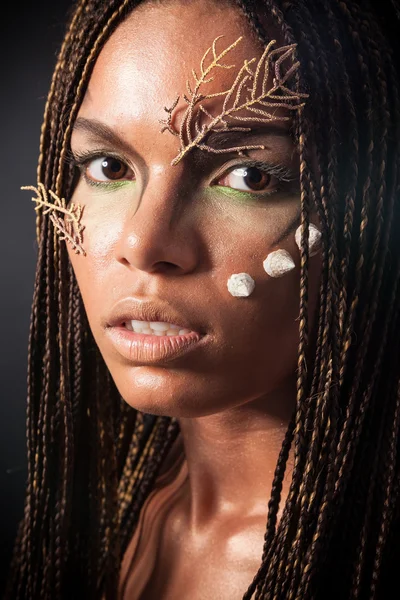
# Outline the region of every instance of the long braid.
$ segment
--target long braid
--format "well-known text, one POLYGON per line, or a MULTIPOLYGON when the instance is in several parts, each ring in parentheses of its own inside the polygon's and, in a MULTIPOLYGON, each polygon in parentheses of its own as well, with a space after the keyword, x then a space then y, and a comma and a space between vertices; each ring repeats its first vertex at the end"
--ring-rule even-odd
POLYGON ((156 428, 152 446, 148 449, 151 460, 147 461, 147 464, 143 463, 143 468, 137 473, 138 484, 132 498, 132 503, 130 509, 125 516, 123 528, 124 534, 122 538, 122 548, 125 550, 136 525, 139 517, 140 510, 146 498, 150 492, 154 484, 157 475, 164 459, 177 436, 179 431, 179 424, 173 419, 163 417, 157 420, 158 432, 156 428))
POLYGON ((388 221, 390 224, 390 218, 389 216, 388 221))
MULTIPOLYGON (((306 518, 309 514, 311 489, 310 485, 314 478, 315 462, 318 455, 318 444, 316 435, 320 428, 314 426, 310 449, 306 460, 307 466, 306 477, 300 486, 299 495, 301 499, 300 513, 296 535, 287 558, 287 562, 284 574, 281 566, 281 570, 277 577, 277 583, 275 587, 275 593, 280 594, 282 589, 284 595, 289 587, 289 594, 295 586, 300 567, 301 548, 305 541, 304 535, 306 518)), ((333 254, 335 235, 331 229, 329 242, 329 261, 328 266, 332 280, 334 276, 335 262, 333 254)), ((332 289, 335 283, 331 280, 331 285, 327 292, 326 319, 330 325, 332 320, 330 316, 333 311, 332 289)), ((314 29, 313 34, 321 63, 325 64, 326 60, 316 31, 314 29)), ((325 194, 329 191, 329 186, 323 184, 321 200, 326 215, 328 207, 325 194)), ((330 351, 329 365, 330 369, 327 375, 327 385, 329 389, 332 377, 331 373, 334 367, 332 351, 330 351)), ((330 201, 330 220, 332 230, 334 220, 334 210, 335 197, 333 192, 330 201)), ((321 421, 325 423, 327 403, 326 399, 322 398, 322 405, 325 409, 321 416, 321 421)), ((330 330, 325 327, 325 336, 327 340, 330 335, 330 330)), ((303 7, 302 13, 307 20, 307 7, 303 7)), ((325 428, 325 433, 329 432, 329 426, 325 428)), ((331 164, 331 169, 335 174, 335 169, 331 164)), ((329 156, 327 161, 329 165, 329 156)))
MULTIPOLYGON (((322 177, 321 212, 327 216, 329 223, 329 242, 328 265, 330 277, 330 285, 327 291, 326 316, 327 325, 321 341, 322 345, 331 337, 333 342, 329 350, 326 375, 326 390, 316 408, 314 419, 318 418, 319 407, 321 407, 320 425, 314 426, 307 461, 306 477, 301 494, 301 509, 297 534, 288 558, 289 564, 281 576, 283 595, 288 590, 289 597, 296 589, 300 572, 304 572, 301 560, 307 540, 306 533, 310 534, 313 523, 323 523, 329 504, 329 499, 332 492, 335 473, 332 467, 337 417, 339 389, 335 381, 335 375, 338 371, 338 357, 339 321, 337 309, 338 303, 338 282, 337 278, 338 262, 336 243, 336 229, 337 193, 334 182, 337 176, 337 162, 335 158, 335 150, 337 146, 335 131, 331 120, 328 129, 332 137, 328 142, 327 164, 328 179, 326 183, 322 177), (324 485, 321 469, 328 463, 324 485), (324 434, 322 438, 317 435, 324 427, 324 434), (293 564, 293 574, 290 564, 293 564)), ((321 79, 326 81, 328 76, 328 61, 317 31, 311 19, 311 35, 318 53, 322 70, 321 79)), ((330 106, 334 101, 329 85, 327 90, 327 101, 330 106)), ((301 13, 306 20, 311 18, 307 8, 303 5, 301 13)), ((306 32, 304 20, 302 24, 306 32)), ((317 150, 319 146, 317 137, 317 150)))
MULTIPOLYGON (((281 550, 278 552, 274 549, 275 554, 272 565, 281 569, 283 568, 284 562, 284 557, 287 551, 287 544, 283 541, 286 537, 281 534, 281 550)), ((299 489, 298 495, 301 506, 300 511, 300 518, 301 518, 307 503, 306 496, 304 496, 305 486, 306 484, 300 480, 301 468, 299 471, 299 476, 297 485, 299 489)), ((267 589, 270 589, 272 584, 275 580, 275 593, 279 593, 280 588, 282 581, 282 571, 279 575, 275 569, 275 573, 272 578, 267 589)), ((305 181, 305 186, 308 180, 308 189, 312 194, 314 204, 318 202, 319 193, 318 195, 316 192, 314 183, 308 176, 305 181)), ((309 425, 312 421, 313 406, 310 402, 306 414, 305 427, 304 427, 306 435, 310 429, 309 425)), ((303 444, 303 450, 305 450, 309 444, 307 442, 303 444)), ((294 531, 295 525, 293 521, 290 528, 294 531)), ((295 540, 292 547, 296 547, 297 543, 297 540, 295 540)), ((305 171, 309 171, 309 167, 307 164, 305 171)), ((303 127, 306 127, 306 122, 304 120, 303 127)), ((290 494, 287 502, 290 503, 290 494)), ((290 509, 290 513, 293 514, 293 509, 290 509)), ((261 592, 266 591, 262 587, 261 592)), ((303 458, 303 463, 304 465, 305 458, 303 458)), ((281 520, 284 521, 284 515, 281 520)))
MULTIPOLYGON (((353 188, 358 175, 358 169, 353 167, 353 188)), ((358 146, 357 137, 353 138, 354 141, 353 146, 354 150, 354 154, 358 153, 358 146)), ((351 229, 352 223, 352 219, 347 216, 346 226, 347 230, 351 229)), ((348 196, 347 201, 347 205, 353 210, 351 196, 348 196)), ((341 301, 342 309, 342 316, 344 312, 343 307, 345 305, 345 301, 342 296, 342 303, 341 301)), ((364 186, 364 193, 368 185, 368 181, 364 186)), ((348 102, 348 106, 352 107, 352 103, 348 102)), ((384 222, 390 223, 390 216, 389 219, 384 222)), ((330 18, 332 18, 332 13, 330 13, 330 18)), ((353 117, 355 112, 352 111, 353 117)), ((383 190, 380 192, 384 194, 383 190)), ((392 198, 394 197, 392 194, 392 198)))
MULTIPOLYGON (((322 186, 323 193, 322 198, 325 213, 329 215, 329 219, 332 228, 334 222, 333 219, 334 217, 331 205, 328 205, 327 198, 329 196, 323 194, 327 194, 327 186, 323 181, 322 186)), ((330 352, 325 360, 324 374, 324 378, 320 378, 320 382, 327 378, 327 373, 326 369, 329 364, 330 368, 330 372, 334 371, 333 358, 333 348, 330 352)), ((331 323, 330 311, 328 311, 328 317, 325 322, 326 322, 325 329, 325 343, 323 339, 323 345, 326 345, 327 341, 331 337, 330 329, 327 329, 328 323, 331 323)), ((330 236, 330 249, 334 248, 333 240, 335 239, 335 234, 333 229, 333 232, 330 236)), ((326 165, 326 169, 329 174, 333 171, 329 167, 329 161, 327 158, 326 165)), ((336 261, 334 258, 330 260, 330 269, 331 271, 336 261)), ((291 585, 292 589, 295 584, 295 580, 292 579, 291 585)), ((332 306, 332 300, 328 301, 328 306, 332 306)), ((322 153, 319 156, 319 161, 321 164, 322 153)), ((286 581, 289 580, 287 571, 286 573, 286 581)), ((318 431, 319 427, 314 429, 314 433, 318 431)), ((331 189, 330 195, 332 195, 332 200, 334 196, 331 189)), ((305 34, 306 28, 303 29, 303 36, 305 34)), ((330 293, 328 289, 328 298, 330 297, 330 293)), ((323 66, 324 64, 323 58, 321 62, 323 66)), ((337 339, 337 333, 333 337, 337 339)), ((331 145, 328 141, 328 146, 331 147, 332 143, 331 145)), ((317 145, 317 156, 318 154, 318 143, 317 145)), ((318 55, 322 54, 319 50, 318 55)), ((326 67, 324 75, 326 76, 326 67)), ((329 377, 327 383, 329 386, 329 377)), ((313 449, 313 443, 310 448, 313 449)), ((338 354, 336 348, 336 356, 338 354)), ((337 324, 336 326, 336 333, 337 331, 337 324)), ((318 42, 317 44, 317 50, 318 48, 318 42)), ((325 446, 326 444, 325 440, 324 442, 325 446)), ((329 197, 329 201, 331 200, 329 197)), ((304 26, 304 20, 303 23, 304 26)), ((314 33, 315 36, 315 30, 314 33)))
MULTIPOLYGON (((281 489, 284 474, 289 450, 293 437, 295 437, 295 445, 298 450, 302 445, 300 440, 303 433, 304 426, 299 417, 302 413, 302 408, 304 404, 304 388, 305 382, 304 378, 306 361, 304 352, 307 345, 308 332, 307 323, 307 274, 308 254, 307 249, 304 245, 304 240, 308 235, 308 209, 307 205, 308 197, 305 180, 306 166, 301 168, 302 182, 302 220, 303 240, 301 256, 302 266, 302 275, 300 321, 301 340, 299 353, 298 402, 300 408, 297 412, 297 421, 295 425, 295 431, 285 438, 285 443, 279 458, 280 468, 276 471, 272 488, 275 495, 271 499, 264 547, 262 564, 258 575, 264 572, 271 548, 266 547, 272 543, 271 534, 275 525, 277 510, 281 494, 276 492, 281 489), (281 462, 284 457, 284 466, 281 462)), ((247 17, 254 21, 254 12, 246 8, 243 2, 238 2, 247 17)), ((295 452, 295 473, 300 471, 299 466, 299 455, 295 452)), ((256 29, 262 42, 265 43, 265 35, 260 34, 260 26, 256 21, 256 29)), ((250 598, 257 576, 244 597, 250 598)), ((300 139, 303 147, 305 139, 304 135, 300 139)), ((294 494, 293 485, 289 494, 294 494)), ((285 40, 288 44, 294 40, 285 40)), ((256 598, 261 593, 259 589, 256 598)), ((281 520, 284 521, 285 514, 281 520)))
MULTIPOLYGON (((364 516, 361 536, 356 554, 359 556, 359 560, 354 571, 354 598, 359 598, 361 591, 363 569, 367 571, 370 570, 365 567, 368 551, 368 535, 372 519, 371 514, 375 497, 374 490, 380 480, 385 481, 385 472, 382 476, 378 475, 386 461, 386 456, 382 456, 381 449, 382 443, 385 444, 383 434, 388 425, 388 420, 394 423, 394 436, 398 428, 398 420, 397 407, 395 407, 395 414, 390 414, 390 406, 388 402, 382 407, 375 403, 375 412, 382 411, 381 421, 377 441, 374 445, 373 453, 374 455, 372 472, 368 488, 366 506, 363 512, 364 516)), ((393 291, 392 299, 388 308, 388 310, 392 315, 393 307, 398 306, 398 282, 393 291)), ((399 310, 397 316, 394 324, 398 324, 399 316, 399 310)), ((388 502, 384 500, 385 509, 388 510, 388 502)), ((377 418, 380 416, 375 414, 370 419, 377 418)), ((397 362, 393 360, 393 366, 397 362)), ((393 438, 389 441, 393 444, 393 438)), ((394 357, 399 354, 394 353, 394 357)), ((386 517, 382 517, 383 522, 386 517)), ((385 489, 383 485, 381 489, 385 489)))
MULTIPOLYGON (((381 122, 383 130, 382 136, 382 140, 378 147, 382 150, 383 157, 380 162, 379 175, 373 178, 377 183, 378 188, 377 193, 378 198, 376 219, 377 221, 377 230, 373 244, 373 248, 371 260, 371 277, 369 283, 368 289, 373 292, 372 298, 369 304, 369 311, 365 310, 363 313, 362 324, 364 330, 366 321, 368 330, 372 329, 373 320, 378 308, 378 304, 377 299, 382 280, 383 272, 383 263, 388 247, 388 238, 392 216, 388 216, 386 220, 387 225, 382 246, 383 250, 380 254, 379 260, 377 260, 382 224, 383 197, 385 192, 386 185, 386 181, 392 179, 385 174, 386 156, 386 141, 388 125, 390 114, 386 106, 386 82, 383 80, 381 87, 383 99, 381 102, 386 119, 382 118, 381 122), (373 279, 376 261, 378 264, 376 272, 377 283, 373 279), (367 319, 368 311, 372 316, 372 320, 367 319)), ((363 533, 361 549, 359 553, 359 563, 357 585, 355 592, 359 593, 360 587, 359 576, 366 552, 365 547, 365 534, 363 533)), ((363 529, 364 532, 368 525, 369 517, 369 511, 372 505, 372 489, 375 479, 371 479, 366 510, 363 529)), ((375 47, 375 42, 371 39, 371 45, 375 51, 371 55, 372 57, 376 56, 377 70, 382 80, 382 73, 380 65, 380 55, 375 47)), ((393 215, 393 206, 394 194, 390 194, 392 202, 389 208, 389 215, 393 215)), ((370 32, 365 36, 370 39, 370 32)), ((379 32, 376 30, 375 35, 379 36, 379 32)), ((364 27, 369 21, 364 21, 364 27)), ((371 427, 371 420, 369 420, 369 427, 371 427)), ((383 426, 383 416, 382 418, 382 428, 383 426)))
MULTIPOLYGON (((43 272, 45 245, 43 238, 39 248, 39 260, 36 273, 34 297, 35 308, 31 317, 29 341, 28 380, 28 401, 26 427, 27 433, 27 447, 28 469, 32 473, 34 469, 33 457, 35 436, 35 416, 32 412, 33 406, 29 403, 29 399, 34 392, 35 388, 34 374, 37 370, 37 359, 34 348, 39 339, 38 327, 40 310, 38 306, 42 290, 41 285, 44 281, 43 272)), ((23 584, 26 569, 30 566, 22 559, 25 557, 28 545, 30 542, 30 524, 29 515, 32 514, 33 496, 34 492, 32 479, 32 475, 28 475, 25 503, 24 518, 21 522, 19 528, 19 532, 14 549, 13 561, 12 565, 15 569, 20 568, 19 579, 17 583, 17 593, 19 594, 23 584)), ((10 579, 7 590, 9 595, 16 584, 15 576, 16 572, 12 570, 12 576, 10 579)))
MULTIPOLYGON (((59 54, 59 58, 52 77, 50 88, 47 98, 41 130, 40 141, 40 150, 37 169, 37 180, 43 182, 49 179, 44 176, 44 154, 43 150, 45 147, 49 148, 54 132, 54 120, 50 118, 50 110, 54 101, 55 94, 57 93, 57 86, 59 75, 64 59, 65 53, 70 43, 72 37, 76 31, 76 24, 80 18, 86 4, 85 0, 81 0, 75 11, 69 27, 66 34, 61 48, 59 54)), ((41 214, 38 210, 36 223, 37 235, 39 241, 41 220, 41 214)), ((50 165, 50 160, 47 160, 47 164, 50 165)))
MULTIPOLYGON (((294 413, 294 419, 290 425, 280 453, 272 485, 271 499, 269 503, 268 517, 263 549, 262 562, 259 570, 244 597, 248 600, 252 595, 255 587, 266 570, 273 552, 277 551, 274 539, 276 524, 276 518, 280 501, 280 495, 290 449, 294 438, 296 427, 300 431, 299 422, 295 423, 296 413, 294 413)), ((303 397, 304 393, 302 376, 305 359, 304 351, 307 334, 306 297, 306 289, 303 285, 308 274, 304 271, 303 276, 302 297, 302 328, 303 336, 302 340, 303 346, 303 351, 299 353, 299 362, 298 395, 303 397)), ((267 37, 259 21, 254 2, 249 5, 245 2, 237 0, 237 3, 252 25, 263 45, 267 44, 267 37)), ((291 30, 286 24, 279 9, 267 1, 268 7, 283 30, 286 44, 291 44, 294 40, 291 30)), ((302 217, 303 239, 307 234, 308 228, 303 204, 302 217)), ((302 245, 303 252, 302 257, 303 265, 307 265, 306 250, 302 245)), ((305 199, 305 183, 303 179, 303 199, 305 199)), ((307 174, 305 167, 302 171, 303 178, 307 174)), ((259 596, 260 590, 258 590, 256 598, 259 596)), ((280 523, 284 522, 285 515, 280 523)))
POLYGON ((378 587, 380 583, 380 575, 385 551, 389 548, 388 538, 390 537, 390 529, 393 522, 394 525, 393 504, 391 501, 396 491, 394 486, 396 473, 395 471, 396 457, 396 445, 400 432, 400 384, 397 390, 397 394, 394 414, 391 417, 393 425, 389 442, 389 450, 386 459, 383 480, 386 484, 383 505, 382 515, 376 548, 371 579, 370 596, 371 600, 376 597, 378 587))
MULTIPOLYGON (((308 342, 308 327, 307 323, 308 311, 308 247, 307 240, 308 236, 309 190, 304 176, 309 167, 307 158, 306 146, 307 140, 305 132, 302 128, 303 122, 299 123, 300 163, 301 200, 302 212, 302 245, 300 252, 302 274, 300 281, 300 322, 299 326, 300 334, 297 387, 298 391, 296 410, 298 416, 294 433, 295 457, 291 488, 289 492, 288 505, 293 501, 291 515, 295 520, 288 524, 292 531, 296 521, 296 525, 302 508, 302 500, 301 496, 302 488, 302 477, 305 461, 305 451, 307 447, 304 441, 305 421, 306 423, 307 397, 306 387, 307 379, 306 349, 308 342)), ((280 589, 279 578, 279 567, 284 567, 286 554, 290 552, 287 543, 282 543, 280 550, 276 552, 271 565, 276 565, 276 590, 280 589)), ((296 546, 296 539, 291 543, 296 546)))
MULTIPOLYGON (((350 395, 350 400, 348 404, 347 413, 339 444, 338 461, 344 460, 344 445, 348 435, 352 437, 353 427, 353 419, 355 412, 355 403, 357 396, 357 391, 360 384, 362 369, 364 362, 365 354, 368 347, 367 340, 365 340, 360 352, 351 384, 353 389, 350 395)), ((367 175, 363 190, 364 199, 361 222, 360 233, 360 248, 362 248, 366 241, 366 230, 368 219, 369 195, 369 188, 371 179, 371 175, 367 175)), ((361 284, 361 277, 360 272, 362 265, 365 261, 362 254, 357 265, 360 269, 357 269, 358 276, 356 276, 355 293, 357 294, 354 298, 351 310, 352 317, 348 324, 349 328, 353 328, 357 304, 359 303, 358 295, 361 284)), ((368 148, 367 172, 370 172, 372 168, 371 150, 373 143, 371 140, 372 136, 371 126, 369 126, 369 132, 367 140, 368 148)), ((354 34, 353 39, 357 41, 357 45, 359 50, 359 59, 364 66, 366 61, 360 58, 362 53, 361 47, 359 44, 359 34, 354 34)), ((350 346, 350 340, 348 337, 345 343, 344 354, 346 354, 350 346)), ((350 21, 353 20, 346 5, 341 3, 350 21)), ((370 112, 372 100, 367 95, 367 105, 366 110, 370 112)), ((369 327, 366 332, 369 338, 371 328, 369 327)), ((341 465, 341 472, 344 472, 344 465, 341 465)), ((351 458, 349 453, 346 460, 351 458)), ((355 446, 353 446, 352 453, 355 449, 355 446)), ((362 71, 366 70, 365 65, 362 71)), ((355 25, 351 26, 354 30, 355 25)), ((341 479, 341 475, 339 475, 339 480, 341 479)), ((368 78, 368 86, 370 84, 368 78)))

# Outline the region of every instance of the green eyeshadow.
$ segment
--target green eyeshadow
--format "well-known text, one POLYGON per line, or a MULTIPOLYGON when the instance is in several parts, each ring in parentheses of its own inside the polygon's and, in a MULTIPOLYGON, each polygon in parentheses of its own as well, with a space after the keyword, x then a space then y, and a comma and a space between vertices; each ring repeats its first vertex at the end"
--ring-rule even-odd
POLYGON ((134 181, 126 180, 111 182, 95 182, 85 178, 88 185, 97 189, 103 192, 110 193, 121 189, 135 182, 134 181))
POLYGON ((244 191, 237 190, 233 188, 222 186, 213 186, 209 189, 209 193, 217 195, 221 195, 222 194, 233 200, 240 202, 250 202, 257 203, 273 194, 257 194, 244 191))

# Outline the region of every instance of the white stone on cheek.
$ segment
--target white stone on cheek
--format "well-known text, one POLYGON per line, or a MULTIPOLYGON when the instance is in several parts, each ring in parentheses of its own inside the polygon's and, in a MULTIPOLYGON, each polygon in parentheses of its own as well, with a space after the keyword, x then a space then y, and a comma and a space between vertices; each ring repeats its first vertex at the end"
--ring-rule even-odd
POLYGON ((246 273, 240 273, 238 274, 234 274, 228 279, 227 284, 228 290, 232 296, 237 297, 248 297, 253 291, 255 287, 255 283, 251 276, 246 273))
POLYGON ((263 263, 264 269, 269 276, 276 278, 280 277, 284 275, 288 272, 295 268, 295 264, 290 254, 286 250, 280 249, 269 254, 263 263))
MULTIPOLYGON (((314 224, 310 223, 309 226, 309 256, 311 257, 315 255, 320 251, 321 245, 322 233, 314 224)), ((301 226, 299 226, 295 233, 295 240, 297 245, 301 250, 301 226)))

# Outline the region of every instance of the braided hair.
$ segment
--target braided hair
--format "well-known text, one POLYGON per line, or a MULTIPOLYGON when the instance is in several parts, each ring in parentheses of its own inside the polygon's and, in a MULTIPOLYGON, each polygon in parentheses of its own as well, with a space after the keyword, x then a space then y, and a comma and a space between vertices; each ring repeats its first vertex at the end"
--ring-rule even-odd
MULTIPOLYGON (((400 552, 400 84, 399 44, 400 8, 397 0, 230 0, 240 8, 264 47, 269 42, 264 22, 272 23, 288 44, 296 43, 301 72, 294 85, 310 96, 305 108, 294 116, 295 139, 300 158, 301 218, 302 236, 297 401, 276 466, 268 513, 260 567, 243 598, 283 600, 384 599, 396 581, 395 562, 400 552), (308 320, 308 237, 310 207, 317 209, 322 231, 322 262, 315 349, 310 360, 308 320), (293 444, 295 461, 289 493, 279 525, 277 518, 286 463, 293 444)), ((64 247, 59 245, 49 216, 37 214, 38 256, 29 345, 27 428, 28 476, 24 516, 17 534, 7 593, 9 599, 116 598, 121 560, 164 459, 180 430, 176 418, 149 416, 128 406, 120 397, 90 332, 78 286, 64 247)), ((73 187, 74 171, 67 158, 72 127, 85 92, 95 60, 109 36, 141 0, 78 0, 55 68, 41 132, 38 180, 61 197, 68 197, 73 187)))

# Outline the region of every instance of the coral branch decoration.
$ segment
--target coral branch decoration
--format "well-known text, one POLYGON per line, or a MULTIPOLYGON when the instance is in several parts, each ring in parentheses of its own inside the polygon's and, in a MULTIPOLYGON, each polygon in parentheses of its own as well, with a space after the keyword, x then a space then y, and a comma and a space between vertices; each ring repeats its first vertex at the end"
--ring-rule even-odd
POLYGON ((219 131, 235 131, 250 132, 251 128, 241 125, 247 122, 267 123, 277 120, 289 120, 290 116, 277 116, 273 110, 281 107, 290 110, 300 110, 304 105, 303 100, 309 95, 291 90, 287 85, 300 66, 299 62, 294 60, 296 44, 289 45, 273 49, 276 40, 270 40, 257 64, 255 58, 245 60, 238 72, 230 88, 220 92, 208 94, 204 92, 204 87, 214 80, 213 72, 218 69, 231 70, 236 65, 220 63, 222 59, 240 43, 242 36, 221 52, 217 53, 216 44, 222 35, 217 37, 202 58, 199 75, 192 69, 194 81, 193 90, 188 80, 186 85, 187 91, 183 98, 187 105, 179 129, 175 129, 172 122, 173 112, 179 103, 179 95, 170 108, 164 107, 168 117, 159 121, 164 125, 160 132, 168 131, 180 139, 180 151, 170 164, 175 165, 193 148, 215 153, 228 153, 236 151, 240 154, 252 149, 264 149, 264 145, 247 145, 216 149, 206 143, 208 134, 219 131), (207 100, 225 96, 220 114, 214 115, 203 105, 207 100), (272 87, 268 88, 268 81, 270 72, 273 76, 272 87), (213 58, 207 68, 205 64, 211 52, 213 58), (242 116, 246 110, 254 115, 242 116), (285 67, 289 59, 291 63, 285 72, 285 67))
POLYGON ((87 255, 83 247, 82 248, 84 227, 81 222, 83 211, 83 206, 72 203, 68 206, 65 199, 61 199, 51 190, 47 191, 45 187, 42 183, 38 183, 38 187, 30 186, 24 186, 20 188, 23 190, 29 190, 36 193, 36 197, 32 197, 32 201, 36 203, 35 211, 43 210, 43 215, 49 214, 49 217, 53 224, 61 240, 64 240, 71 244, 74 251, 78 254, 87 255))

